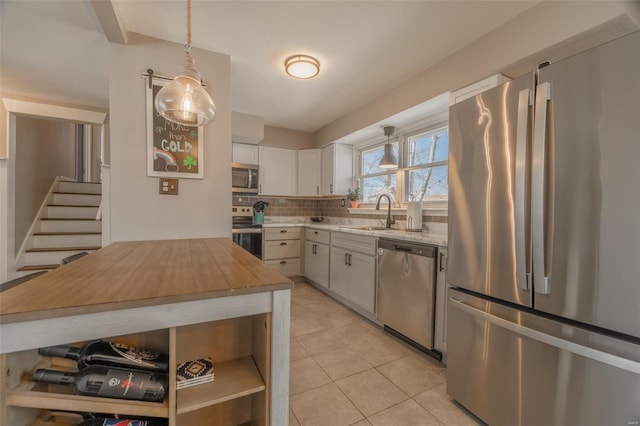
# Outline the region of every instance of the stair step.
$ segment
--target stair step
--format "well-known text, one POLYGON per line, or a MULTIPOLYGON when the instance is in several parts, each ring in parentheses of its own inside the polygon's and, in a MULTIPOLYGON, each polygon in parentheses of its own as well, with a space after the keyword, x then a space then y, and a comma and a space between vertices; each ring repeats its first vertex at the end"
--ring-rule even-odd
POLYGON ((26 271, 49 270, 53 269, 56 269, 61 266, 59 265, 61 264, 51 264, 47 265, 25 265, 17 270, 23 272, 26 271))
POLYGON ((65 192, 87 194, 101 194, 102 185, 100 183, 90 182, 76 182, 63 181, 59 182, 58 191, 61 192, 65 192))
POLYGON ((99 207, 99 205, 89 205, 71 204, 48 204, 48 207, 64 207, 83 208, 90 208, 99 207))
POLYGON ((52 233, 50 234, 34 234, 32 247, 41 249, 48 248, 62 248, 89 247, 100 246, 102 243, 102 238, 101 233, 52 233))
POLYGON ((33 235, 38 236, 45 236, 64 235, 100 235, 103 233, 99 232, 34 232, 33 235))
POLYGON ((73 219, 61 218, 57 219, 43 218, 39 223, 35 231, 38 232, 54 233, 77 232, 100 232, 102 228, 102 224, 101 221, 96 221, 94 217, 90 219, 86 218, 73 219))
POLYGON ((89 219, 91 218, 95 219, 98 211, 98 206, 66 206, 48 205, 46 211, 46 218, 66 218, 70 219, 83 218, 89 219))
POLYGON ((100 246, 96 246, 92 247, 54 247, 34 248, 28 249, 24 252, 31 253, 45 252, 70 251, 92 251, 97 250, 101 248, 100 246))
POLYGON ((93 218, 41 218, 41 220, 46 221, 70 221, 74 220, 81 221, 91 221, 100 222, 93 218))
POLYGON ((65 258, 76 254, 83 251, 93 251, 101 247, 71 247, 63 248, 57 247, 59 248, 41 249, 29 249, 24 252, 24 260, 23 265, 27 266, 32 265, 59 264, 65 258))
POLYGON ((99 206, 101 202, 101 194, 87 194, 71 193, 53 192, 53 201, 51 205, 62 205, 85 206, 99 206))
POLYGON ((68 192, 54 191, 53 194, 57 194, 76 195, 83 195, 96 197, 100 197, 101 195, 102 194, 94 193, 86 193, 68 192))

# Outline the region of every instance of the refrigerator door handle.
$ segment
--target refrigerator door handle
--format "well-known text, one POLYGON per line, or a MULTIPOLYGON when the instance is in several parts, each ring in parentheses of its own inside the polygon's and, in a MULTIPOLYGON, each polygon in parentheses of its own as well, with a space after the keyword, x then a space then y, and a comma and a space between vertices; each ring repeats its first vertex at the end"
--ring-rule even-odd
POLYGON ((604 363, 617 368, 623 369, 636 374, 640 374, 640 363, 630 359, 624 358, 614 354, 605 352, 589 347, 578 344, 516 323, 491 314, 468 305, 454 297, 450 297, 451 307, 458 309, 468 314, 514 333, 555 347, 584 357, 604 363))
POLYGON ((548 81, 537 85, 535 104, 534 128, 532 154, 532 175, 531 198, 533 257, 533 269, 534 291, 539 294, 550 294, 550 281, 547 272, 547 255, 552 247, 546 246, 546 220, 547 210, 545 189, 548 184, 547 180, 549 176, 545 173, 546 165, 546 137, 548 104, 551 99, 551 85, 548 81))
POLYGON ((516 260, 516 279, 518 288, 528 291, 531 287, 531 269, 529 216, 527 206, 529 179, 528 161, 529 147, 529 123, 530 107, 532 103, 531 94, 531 89, 527 88, 520 91, 518 101, 518 110, 516 134, 515 186, 515 238, 516 260))

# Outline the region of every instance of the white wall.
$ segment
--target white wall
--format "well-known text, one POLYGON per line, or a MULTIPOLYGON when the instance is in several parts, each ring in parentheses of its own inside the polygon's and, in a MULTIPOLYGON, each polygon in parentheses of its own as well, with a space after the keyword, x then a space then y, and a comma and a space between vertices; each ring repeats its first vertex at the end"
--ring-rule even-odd
POLYGON ((159 179, 146 176, 146 161, 145 80, 141 74, 150 67, 158 74, 174 75, 181 66, 184 55, 184 46, 135 34, 130 34, 129 45, 109 44, 109 56, 110 165, 110 211, 105 213, 110 219, 110 241, 119 241, 182 238, 194 238, 231 236, 231 164, 230 56, 194 49, 193 56, 217 108, 216 120, 204 129, 204 179, 179 179, 179 196, 159 195, 159 179))
POLYGON ((15 159, 15 240, 14 245, 17 253, 39 209, 52 184, 57 176, 64 176, 72 178, 76 177, 76 124, 70 121, 35 118, 27 116, 17 116, 16 121, 16 137, 17 141, 15 159))
MULTIPOLYGON (((460 88, 498 72, 508 75, 514 69, 522 70, 523 61, 528 60, 528 67, 538 59, 542 61, 537 55, 544 53, 543 58, 554 47, 565 44, 570 40, 586 34, 593 43, 602 43, 608 37, 617 37, 636 29, 640 23, 640 1, 543 1, 438 63, 392 89, 354 111, 338 119, 315 132, 315 146, 320 147, 424 102, 446 92, 460 88), (605 27, 599 37, 589 33, 599 26, 605 27)), ((590 47, 577 42, 583 48, 590 47)))
POLYGON ((314 148, 314 137, 312 133, 292 129, 270 126, 264 126, 264 138, 259 145, 299 150, 314 148))

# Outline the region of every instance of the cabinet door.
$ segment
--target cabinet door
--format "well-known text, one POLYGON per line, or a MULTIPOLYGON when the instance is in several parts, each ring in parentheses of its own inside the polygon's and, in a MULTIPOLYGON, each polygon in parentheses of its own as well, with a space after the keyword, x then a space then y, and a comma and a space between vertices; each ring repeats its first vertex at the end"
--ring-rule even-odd
POLYGON ((298 158, 298 195, 305 196, 316 196, 320 194, 321 159, 321 149, 308 149, 306 150, 300 150, 297 152, 298 158))
POLYGON ((334 145, 330 145, 330 146, 323 148, 321 152, 321 189, 322 195, 334 195, 333 175, 334 173, 334 145))
POLYGON ((317 282, 318 270, 318 259, 315 253, 315 247, 317 244, 311 241, 306 241, 304 248, 304 276, 314 282, 317 282))
POLYGON ((325 288, 329 288, 329 261, 330 257, 329 252, 329 246, 324 244, 316 244, 316 252, 315 256, 316 266, 316 278, 314 281, 325 288))
POLYGON ((346 259, 347 252, 342 249, 332 247, 330 253, 331 253, 330 260, 330 284, 329 288, 336 293, 348 299, 349 299, 349 268, 346 259))
POLYGON ((438 247, 438 256, 436 282, 436 297, 434 343, 434 348, 445 354, 446 349, 447 311, 446 313, 447 304, 446 295, 448 286, 446 280, 446 271, 447 251, 447 247, 438 247))
POLYGON ((323 195, 346 195, 349 188, 353 187, 353 147, 348 145, 337 144, 333 144, 322 149, 321 170, 321 189, 323 195))
POLYGON ((260 179, 260 194, 267 195, 296 195, 296 191, 297 181, 296 177, 297 169, 297 156, 295 150, 259 146, 259 153, 260 179))
POLYGON ((349 272, 350 294, 349 299, 369 312, 373 314, 375 310, 375 276, 376 258, 373 256, 369 256, 351 252, 349 260, 350 260, 349 272))
POLYGON ((317 284, 327 288, 329 287, 329 249, 327 245, 315 243, 317 242, 308 241, 305 244, 304 276, 317 284))
POLYGON ((232 158, 234 163, 251 164, 255 165, 259 163, 258 156, 258 146, 254 145, 245 144, 239 143, 232 143, 232 158))
POLYGON ((333 177, 334 193, 337 195, 346 195, 349 189, 354 187, 353 154, 353 148, 351 145, 335 144, 334 149, 334 168, 333 177))

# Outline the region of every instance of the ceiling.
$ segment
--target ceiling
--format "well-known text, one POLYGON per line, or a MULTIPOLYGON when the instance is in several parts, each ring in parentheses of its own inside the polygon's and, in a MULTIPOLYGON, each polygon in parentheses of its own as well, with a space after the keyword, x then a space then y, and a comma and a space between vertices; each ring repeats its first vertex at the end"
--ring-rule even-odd
MULTIPOLYGON (((193 43, 195 47, 231 55, 232 107, 234 111, 263 116, 267 125, 313 132, 372 100, 533 6, 538 1, 281 1, 194 1, 192 21, 193 43), (311 80, 295 80, 284 74, 283 59, 295 53, 309 54, 319 59, 321 66, 320 76, 311 80)), ((57 0, 39 1, 2 1, 2 61, 4 81, 11 83, 25 77, 21 62, 28 62, 30 73, 40 74, 44 90, 87 91, 98 102, 108 101, 108 44, 90 2, 57 0), (69 87, 47 80, 47 71, 53 65, 73 75, 76 83, 69 87), (76 55, 83 55, 83 61, 78 63, 76 55), (60 46, 65 46, 65 54, 60 54, 60 46)), ((186 2, 182 0, 116 0, 113 5, 125 30, 180 43, 186 40, 186 2)))

